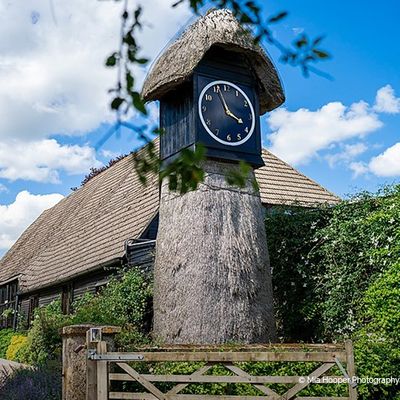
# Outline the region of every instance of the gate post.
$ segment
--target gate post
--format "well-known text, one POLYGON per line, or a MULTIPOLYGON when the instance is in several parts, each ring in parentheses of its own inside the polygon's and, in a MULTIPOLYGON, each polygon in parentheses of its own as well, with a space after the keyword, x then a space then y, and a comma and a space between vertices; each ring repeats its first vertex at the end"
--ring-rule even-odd
POLYGON ((93 325, 86 324, 84 325, 73 325, 64 327, 62 330, 63 352, 62 357, 62 400, 84 400, 86 395, 86 367, 87 354, 85 350, 86 344, 86 333, 93 325))
MULTIPOLYGON (((108 386, 108 381, 103 382, 105 375, 107 380, 107 373, 109 366, 101 364, 99 372, 98 366, 99 361, 95 361, 86 359, 87 364, 86 375, 86 397, 83 399, 90 400, 98 400, 98 379, 100 378, 100 385, 105 384, 106 389, 108 386)), ((101 339, 97 342, 91 340, 90 331, 87 331, 86 336, 86 346, 87 350, 94 349, 99 353, 103 353, 109 351, 116 351, 114 336, 121 331, 121 327, 111 326, 95 327, 101 330, 101 339)))
MULTIPOLYGON (((63 351, 63 355, 62 360, 63 364, 62 383, 62 400, 75 400, 96 399, 96 397, 90 397, 91 392, 96 395, 97 385, 89 385, 92 375, 96 380, 96 362, 88 362, 87 355, 87 332, 94 326, 89 324, 75 325, 67 326, 62 329, 63 351)), ((113 326, 102 326, 101 328, 103 339, 107 344, 108 351, 112 351, 115 348, 114 339, 115 334, 120 332, 121 328, 113 326)))

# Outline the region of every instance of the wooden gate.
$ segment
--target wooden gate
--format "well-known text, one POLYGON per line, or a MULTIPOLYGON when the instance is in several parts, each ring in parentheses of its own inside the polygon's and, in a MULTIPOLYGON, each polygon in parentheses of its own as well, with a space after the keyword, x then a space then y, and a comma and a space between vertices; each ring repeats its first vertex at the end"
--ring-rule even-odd
POLYGON ((125 399, 148 400, 257 400, 261 399, 278 400, 300 399, 305 400, 355 400, 357 396, 356 388, 351 379, 355 374, 352 341, 347 341, 341 345, 328 344, 320 345, 250 345, 238 347, 226 347, 223 351, 220 346, 174 346, 158 349, 147 349, 136 352, 107 352, 107 343, 101 340, 95 343, 88 343, 88 389, 87 400, 125 399), (243 364, 252 362, 289 362, 314 363, 315 369, 306 376, 252 376, 243 369, 243 364), (229 395, 181 394, 184 389, 188 390, 192 384, 222 384, 243 384, 252 385, 260 395, 249 396, 229 395), (198 369, 189 375, 179 374, 157 374, 140 372, 146 362, 154 366, 159 363, 174 363, 176 362, 196 363, 198 369), (333 379, 342 381, 339 386, 345 386, 346 395, 321 397, 299 396, 300 392, 311 384, 316 383, 319 377, 321 384, 331 383, 333 379), (142 388, 137 391, 112 390, 116 382, 127 382, 136 382, 136 386, 142 388), (222 365, 226 370, 228 375, 215 375, 207 374, 216 365, 222 365), (286 385, 283 393, 279 393, 268 385, 286 385), (341 373, 333 376, 326 375, 334 366, 341 373), (174 386, 167 389, 160 387, 159 383, 167 383, 174 386))

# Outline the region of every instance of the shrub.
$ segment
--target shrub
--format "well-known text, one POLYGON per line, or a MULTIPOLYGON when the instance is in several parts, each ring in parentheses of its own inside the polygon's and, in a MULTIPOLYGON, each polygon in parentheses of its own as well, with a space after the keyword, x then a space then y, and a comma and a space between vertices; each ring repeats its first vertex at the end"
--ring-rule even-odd
POLYGON ((23 399, 28 400, 61 400, 61 373, 42 369, 33 370, 27 369, 21 369, 16 371, 15 371, 11 377, 7 379, 0 391, 0 396, 2 400, 19 400, 23 399))
MULTIPOLYGON (((400 335, 400 185, 382 189, 377 194, 363 193, 333 207, 314 210, 278 209, 268 215, 266 222, 275 293, 275 297, 280 333, 285 340, 341 341, 348 337, 354 339, 356 362, 359 377, 398 377, 400 373, 400 353, 398 346, 400 335)), ((359 390, 361 399, 400 399, 399 387, 380 385, 370 386, 360 385, 359 390)))
POLYGON ((70 324, 71 320, 70 316, 63 315, 61 311, 61 302, 58 300, 45 307, 38 308, 35 313, 31 328, 28 330, 27 342, 26 346, 22 347, 18 353, 17 357, 19 361, 34 365, 44 365, 52 362, 61 360, 61 340, 60 331, 63 326, 70 324))
POLYGON ((0 332, 0 358, 6 358, 6 353, 9 346, 12 338, 15 334, 15 332, 11 329, 1 329, 0 332))
POLYGON ((315 292, 320 278, 320 268, 318 264, 311 265, 309 254, 318 243, 316 236, 319 229, 327 224, 331 212, 329 208, 323 207, 319 209, 306 209, 298 207, 277 207, 268 213, 266 219, 266 226, 274 292, 274 305, 278 328, 278 335, 285 341, 303 341, 318 340, 318 331, 320 324, 320 320, 315 308, 319 306, 315 300, 315 292))
POLYGON ((72 316, 72 323, 86 323, 116 325, 125 328, 126 332, 141 334, 148 332, 152 317, 151 312, 152 286, 150 277, 135 268, 124 272, 121 278, 112 278, 106 287, 97 295, 87 295, 75 302, 73 306, 74 312, 72 316))
MULTIPOLYGON (((378 377, 400 377, 400 350, 399 346, 400 334, 400 262, 397 262, 380 275, 373 284, 369 287, 364 296, 361 309, 361 327, 355 334, 356 342, 355 353, 359 376, 378 377)), ((400 390, 394 386, 383 385, 364 385, 359 388, 360 394, 365 398, 378 398, 393 399, 396 394, 400 395, 400 390)))
POLYGON ((6 353, 6 358, 9 360, 16 360, 17 358, 17 354, 21 349, 27 345, 27 337, 23 335, 13 335, 12 337, 6 353))

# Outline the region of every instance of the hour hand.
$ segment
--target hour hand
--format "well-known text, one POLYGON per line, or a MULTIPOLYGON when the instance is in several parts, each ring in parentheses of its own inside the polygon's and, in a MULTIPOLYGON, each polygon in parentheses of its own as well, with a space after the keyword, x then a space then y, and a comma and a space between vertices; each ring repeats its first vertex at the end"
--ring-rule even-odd
POLYGON ((229 116, 233 118, 240 124, 244 123, 242 122, 244 121, 240 118, 239 118, 233 114, 229 109, 228 111, 227 109, 226 114, 229 116))

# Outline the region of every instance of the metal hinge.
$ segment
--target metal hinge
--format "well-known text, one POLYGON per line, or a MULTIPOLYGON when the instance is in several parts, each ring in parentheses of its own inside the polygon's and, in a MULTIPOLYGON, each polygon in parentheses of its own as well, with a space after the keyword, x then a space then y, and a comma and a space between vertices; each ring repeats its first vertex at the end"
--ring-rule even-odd
POLYGON ((124 354, 119 355, 107 354, 97 354, 96 350, 94 349, 89 349, 88 352, 88 360, 101 361, 140 361, 144 359, 144 356, 141 354, 128 354, 124 355, 124 354))

